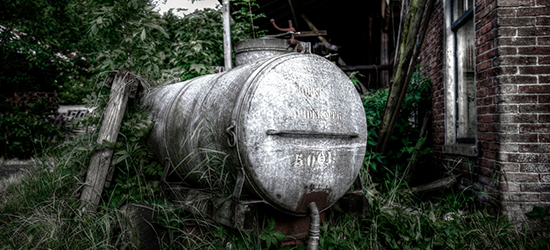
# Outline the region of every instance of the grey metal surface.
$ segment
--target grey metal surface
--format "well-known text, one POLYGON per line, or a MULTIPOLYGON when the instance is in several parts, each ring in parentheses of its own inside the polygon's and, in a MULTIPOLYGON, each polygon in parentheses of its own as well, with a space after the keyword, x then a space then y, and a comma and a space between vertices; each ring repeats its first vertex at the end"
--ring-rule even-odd
POLYGON ((161 161, 170 163, 187 184, 212 188, 227 180, 224 173, 231 172, 242 166, 246 175, 245 193, 260 197, 279 210, 296 215, 306 215, 309 203, 315 202, 321 211, 329 207, 345 194, 357 177, 365 154, 367 129, 364 111, 360 98, 352 83, 340 69, 329 61, 316 55, 291 53, 239 66, 229 71, 215 75, 209 75, 157 89, 146 96, 144 102, 155 125, 150 134, 149 145, 161 161), (216 158, 225 160, 225 164, 217 164, 216 158))
POLYGON ((311 53, 311 46, 309 42, 302 42, 298 41, 299 44, 295 46, 291 46, 288 41, 288 39, 264 38, 260 39, 252 39, 240 41, 235 44, 235 58, 237 66, 255 62, 259 60, 264 60, 271 57, 294 52, 307 54, 311 53))

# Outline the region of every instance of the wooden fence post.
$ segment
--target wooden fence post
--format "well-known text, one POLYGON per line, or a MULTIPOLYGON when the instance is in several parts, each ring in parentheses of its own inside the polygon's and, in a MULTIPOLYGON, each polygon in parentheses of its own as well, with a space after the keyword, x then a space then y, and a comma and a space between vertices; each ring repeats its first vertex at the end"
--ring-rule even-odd
MULTIPOLYGON (((112 78, 112 85, 109 100, 103 114, 103 117, 97 140, 97 144, 106 144, 111 145, 116 142, 118 134, 130 94, 132 89, 136 88, 138 79, 131 73, 120 69, 112 78)), ((99 203, 111 162, 113 154, 113 147, 107 147, 93 152, 83 188, 80 199, 85 206, 88 212, 95 213, 99 203)))

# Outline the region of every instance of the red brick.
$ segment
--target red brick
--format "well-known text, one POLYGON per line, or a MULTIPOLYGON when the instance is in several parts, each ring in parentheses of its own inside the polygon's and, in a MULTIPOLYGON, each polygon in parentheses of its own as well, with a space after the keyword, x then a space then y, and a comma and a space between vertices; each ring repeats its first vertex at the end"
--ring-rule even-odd
POLYGON ((491 115, 478 115, 478 122, 481 123, 490 123, 497 122, 499 120, 499 116, 494 114, 489 114, 491 115))
MULTIPOLYGON (((530 84, 537 83, 538 78, 537 76, 517 75, 506 75, 508 76, 503 76, 499 77, 499 80, 501 84, 530 84)), ((502 93, 513 93, 517 92, 517 90, 515 85, 511 85, 508 87, 512 87, 514 89, 511 91, 507 91, 502 93)))
POLYGON ((520 123, 519 128, 520 133, 550 133, 550 124, 521 124, 520 123))
MULTIPOLYGON (((550 66, 525 66, 519 68, 520 74, 549 74, 550 72, 550 66)), ((550 50, 549 51, 550 53, 550 50)))
POLYGON ((478 115, 487 114, 491 114, 496 113, 496 108, 493 104, 492 106, 482 107, 477 107, 477 113, 478 115))
MULTIPOLYGON (((497 55, 498 50, 494 49, 492 50, 486 51, 485 53, 479 54, 476 58, 476 62, 478 63, 495 58, 497 55)), ((487 43, 490 45, 491 45, 492 48, 492 43, 487 43)))
MULTIPOLYGON (((541 65, 546 64, 550 64, 550 56, 539 56, 539 64, 541 65)), ((548 72, 549 73, 550 75, 550 72, 548 72)))
POLYGON ((542 26, 544 27, 519 27, 517 28, 518 34, 516 35, 521 36, 545 36, 550 35, 550 29, 547 29, 549 28, 542 26))
MULTIPOLYGON (((550 8, 549 8, 546 6, 540 6, 540 7, 520 8, 517 9, 517 16, 539 16, 550 15, 550 8)), ((541 0, 537 0, 539 1, 541 0)))
POLYGON ((499 72, 501 72, 501 69, 497 68, 493 68, 476 74, 477 80, 483 80, 483 79, 495 77, 499 75, 499 72))
POLYGON ((500 116, 500 122, 505 123, 531 123, 537 120, 538 115, 536 114, 506 114, 500 116))
POLYGON ((502 56, 510 55, 511 56, 518 55, 518 49, 514 47, 498 47, 498 54, 502 56))
POLYGON ((488 69, 493 67, 493 62, 491 61, 486 61, 482 63, 476 65, 476 70, 481 71, 488 69))
MULTIPOLYGON (((550 164, 546 163, 539 163, 533 162, 535 163, 528 164, 524 164, 520 166, 520 171, 523 172, 542 173, 549 173, 550 171, 550 164)), ((532 156, 537 158, 533 160, 537 160, 539 159, 538 155, 534 154, 532 154, 532 156)))
POLYGON ((499 8, 498 7, 497 12, 498 17, 515 17, 517 14, 517 8, 499 8))
POLYGON ((539 134, 538 137, 538 141, 543 143, 547 143, 550 142, 550 134, 539 134))
POLYGON ((498 31, 499 37, 516 37, 518 32, 516 27, 506 26, 508 27, 500 27, 498 31))
POLYGON ((539 95, 539 103, 550 103, 550 95, 539 95))
POLYGON ((500 58, 500 65, 532 65, 537 63, 537 57, 535 56, 503 56, 501 57, 500 58))
POLYGON ((517 94, 518 92, 518 87, 516 84, 521 81, 513 78, 516 78, 513 76, 507 77, 509 76, 503 76, 503 79, 506 81, 501 81, 503 84, 500 86, 499 93, 504 95, 505 94, 517 94))
POLYGON ((502 37, 500 38, 499 39, 499 43, 500 45, 509 46, 513 45, 524 46, 533 46, 537 45, 537 41, 535 37, 524 38, 522 37, 514 38, 516 37, 502 37))
MULTIPOLYGON (((476 48, 476 54, 478 57, 483 54, 490 51, 494 48, 493 43, 486 43, 476 48)), ((494 55, 496 55, 498 51, 497 49, 494 53, 494 55)), ((481 61, 477 58, 476 59, 477 61, 481 61)))
POLYGON ((502 95, 498 97, 497 103, 515 103, 520 104, 533 103, 537 103, 539 98, 535 95, 502 95))
POLYGON ((519 150, 520 152, 529 153, 550 153, 550 145, 546 144, 523 144, 519 146, 519 150))
POLYGON ((478 140, 494 141, 496 137, 495 134, 491 133, 489 134, 485 133, 481 133, 479 134, 478 135, 478 140))
POLYGON ((519 108, 519 112, 532 113, 550 113, 550 105, 546 104, 541 104, 537 105, 520 105, 519 108))
POLYGON ((507 173, 506 176, 507 181, 510 182, 538 182, 539 180, 539 174, 531 173, 507 173))
POLYGON ((518 70, 519 71, 517 66, 512 66, 514 67, 501 67, 501 69, 500 69, 503 75, 504 74, 508 74, 510 75, 515 74, 513 75, 518 74, 518 70))
POLYGON ((502 143, 521 142, 536 142, 538 141, 538 137, 537 134, 501 134, 500 136, 500 140, 502 143))
POLYGON ((501 182, 499 185, 501 191, 509 192, 516 191, 520 191, 520 184, 516 183, 505 182, 501 182))
POLYGON ((530 192, 550 192, 550 184, 542 184, 538 183, 536 184, 521 184, 521 191, 530 192))
POLYGON ((550 85, 522 85, 524 86, 519 86, 519 93, 550 93, 550 85))
POLYGON ((520 166, 519 164, 507 163, 500 163, 500 170, 504 172, 518 172, 520 170, 520 166))
POLYGON ((505 7, 513 7, 526 6, 530 6, 534 4, 534 0, 500 0, 496 2, 498 2, 498 6, 505 7))
POLYGON ((491 31, 481 36, 477 37, 476 41, 476 45, 478 46, 483 44, 489 41, 491 41, 497 37, 497 30, 495 29, 496 30, 491 30, 491 31))
POLYGON ((533 193, 504 193, 503 195, 503 199, 507 201, 530 202, 528 201, 538 201, 541 199, 540 198, 539 194, 533 193))
POLYGON ((540 16, 536 18, 536 25, 550 25, 550 17, 544 16, 546 17, 540 17, 540 16))
POLYGON ((512 105, 508 105, 500 104, 499 106, 498 104, 497 111, 500 113, 517 113, 519 110, 519 108, 517 104, 512 105))
POLYGON ((500 27, 507 26, 515 26, 513 27, 522 26, 531 26, 535 25, 536 21, 535 17, 509 17, 511 18, 505 17, 503 17, 498 19, 498 23, 500 27))
POLYGON ((484 142, 480 143, 482 149, 485 150, 498 151, 500 148, 500 144, 497 142, 484 142))
POLYGON ((518 50, 518 54, 521 55, 550 55, 550 46, 534 46, 532 47, 519 47, 518 50))
POLYGON ((540 45, 550 45, 550 37, 537 37, 537 44, 540 45))
POLYGON ((538 122, 543 123, 550 123, 550 115, 539 115, 538 118, 538 122))
POLYGON ((482 25, 482 23, 480 23, 476 24, 476 36, 480 36, 485 34, 493 30, 497 27, 497 23, 495 19, 493 19, 493 20, 489 22, 482 25))

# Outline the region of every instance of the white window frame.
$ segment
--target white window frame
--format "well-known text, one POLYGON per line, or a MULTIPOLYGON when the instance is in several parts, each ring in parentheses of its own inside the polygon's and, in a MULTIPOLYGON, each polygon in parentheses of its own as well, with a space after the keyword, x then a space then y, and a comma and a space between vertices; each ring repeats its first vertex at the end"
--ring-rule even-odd
MULTIPOLYGON (((445 99, 445 144, 443 147, 443 153, 454 154, 468 156, 477 156, 477 132, 473 142, 463 143, 459 143, 457 140, 457 108, 458 104, 457 97, 457 67, 456 52, 457 48, 456 41, 456 33, 453 29, 453 4, 455 0, 443 0, 444 20, 444 65, 445 99)), ((475 17, 473 16, 475 11, 473 6, 470 14, 475 26, 475 17)), ((474 64, 474 72, 475 70, 475 62, 474 64)))

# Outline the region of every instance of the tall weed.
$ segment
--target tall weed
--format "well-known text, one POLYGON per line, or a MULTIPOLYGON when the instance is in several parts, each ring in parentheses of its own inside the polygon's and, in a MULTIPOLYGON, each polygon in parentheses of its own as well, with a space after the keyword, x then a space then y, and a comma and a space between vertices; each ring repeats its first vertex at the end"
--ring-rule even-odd
POLYGON ((379 137, 378 132, 380 128, 381 120, 388 94, 388 89, 381 89, 369 92, 362 98, 367 120, 368 132, 367 150, 364 165, 371 170, 371 175, 375 182, 383 183, 391 180, 396 173, 403 174, 407 174, 407 168, 413 153, 417 150, 416 162, 421 162, 426 155, 431 152, 429 148, 424 148, 417 149, 416 145, 426 139, 420 133, 420 128, 423 114, 428 108, 431 102, 431 81, 419 71, 414 73, 410 84, 393 133, 390 142, 392 145, 387 153, 383 155, 376 152, 377 141, 379 137))

